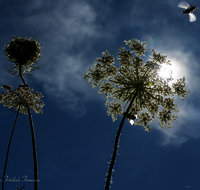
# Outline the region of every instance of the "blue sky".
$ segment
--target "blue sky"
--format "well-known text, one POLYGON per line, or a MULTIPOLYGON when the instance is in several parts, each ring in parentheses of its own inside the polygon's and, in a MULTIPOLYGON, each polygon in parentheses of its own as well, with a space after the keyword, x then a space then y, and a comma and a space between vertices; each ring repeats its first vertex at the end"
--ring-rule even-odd
MULTIPOLYGON (((16 88, 22 81, 6 72, 5 68, 13 63, 7 61, 4 54, 3 47, 13 36, 22 37, 36 37, 43 47, 41 60, 39 62, 43 66, 31 77, 25 80, 34 91, 41 92, 44 96, 43 114, 32 113, 36 136, 39 176, 39 189, 94 190, 100 190, 104 189, 106 173, 113 149, 115 136, 122 117, 118 117, 118 121, 112 122, 111 117, 107 115, 107 109, 104 105, 105 97, 97 93, 98 89, 93 89, 82 76, 88 72, 88 67, 92 67, 96 58, 101 57, 102 52, 107 50, 116 57, 120 46, 126 47, 123 41, 132 38, 149 42, 148 49, 143 61, 148 61, 151 47, 163 54, 167 54, 168 58, 174 66, 174 78, 186 77, 186 87, 191 91, 185 102, 176 97, 176 102, 179 109, 177 121, 172 122, 174 127, 161 129, 157 120, 150 124, 151 132, 146 132, 139 126, 131 126, 127 120, 122 131, 115 168, 111 189, 115 190, 130 189, 142 190, 146 189, 163 190, 200 189, 200 183, 200 155, 199 100, 200 90, 199 83, 200 79, 199 52, 200 11, 195 10, 197 21, 190 23, 188 15, 181 14, 183 10, 177 7, 179 0, 126 0, 122 1, 114 0, 56 0, 35 0, 17 1, 9 0, 0 2, 0 15, 1 29, 0 44, 2 48, 0 52, 0 85, 8 84, 16 88)), ((11 147, 6 174, 11 178, 17 178, 26 175, 28 179, 33 179, 33 170, 31 137, 28 116, 24 115, 18 119, 11 147)), ((15 113, 9 112, 6 107, 0 104, 0 171, 3 171, 7 147, 15 116, 15 113)), ((4 189, 15 189, 16 185, 21 188, 26 183, 25 189, 33 189, 33 183, 7 182, 4 189)), ((0 88, 0 93, 6 90, 0 88)), ((194 4, 193 0, 187 3, 194 4)))

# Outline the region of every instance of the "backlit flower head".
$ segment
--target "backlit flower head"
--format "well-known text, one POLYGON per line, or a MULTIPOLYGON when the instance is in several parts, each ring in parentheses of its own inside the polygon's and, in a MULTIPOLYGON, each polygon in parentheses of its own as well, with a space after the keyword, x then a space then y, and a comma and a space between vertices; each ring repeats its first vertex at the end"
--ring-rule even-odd
POLYGON ((0 94, 0 103, 4 104, 5 107, 11 108, 14 110, 18 110, 19 108, 19 112, 28 115, 27 105, 30 109, 32 109, 37 113, 43 113, 43 110, 41 109, 44 105, 43 101, 39 99, 42 97, 44 97, 41 93, 35 92, 31 93, 31 91, 34 91, 27 86, 29 85, 21 85, 13 91, 11 86, 9 85, 4 85, 0 87, 4 89, 5 89, 9 92, 3 92, 1 96, 0 94))
POLYGON ((132 101, 134 99, 129 111, 129 114, 137 115, 137 119, 134 124, 138 125, 145 126, 145 130, 149 132, 151 128, 147 125, 153 121, 157 113, 162 129, 166 126, 169 128, 172 127, 170 121, 174 120, 178 117, 172 113, 174 112, 178 112, 177 106, 174 102, 174 95, 177 94, 180 98, 185 99, 189 92, 185 87, 185 78, 178 80, 170 87, 168 83, 174 79, 171 76, 165 79, 159 77, 158 73, 163 64, 171 65, 170 61, 166 60, 167 56, 156 52, 154 49, 151 50, 152 54, 151 59, 144 64, 141 56, 143 56, 146 50, 146 42, 141 42, 135 39, 123 42, 135 53, 135 58, 132 54, 132 51, 127 50, 123 47, 120 47, 117 60, 119 61, 120 66, 118 69, 115 65, 113 56, 107 51, 102 53, 102 57, 95 60, 97 60, 94 64, 94 69, 88 68, 89 72, 83 76, 84 79, 88 79, 88 83, 90 83, 93 88, 99 86, 99 93, 103 93, 107 99, 104 105, 108 107, 108 115, 112 116, 113 122, 117 119, 116 115, 121 115, 132 101))
POLYGON ((12 37, 11 41, 8 43, 4 45, 4 52, 6 56, 6 59, 14 63, 15 63, 14 68, 13 67, 10 71, 8 68, 8 71, 15 75, 17 73, 19 73, 19 68, 20 66, 22 70, 23 68, 23 75, 25 72, 28 76, 34 70, 39 68, 39 66, 35 66, 39 60, 39 59, 41 56, 41 52, 42 48, 40 46, 39 42, 34 38, 35 39, 25 37, 21 37, 17 38, 18 37, 12 37))

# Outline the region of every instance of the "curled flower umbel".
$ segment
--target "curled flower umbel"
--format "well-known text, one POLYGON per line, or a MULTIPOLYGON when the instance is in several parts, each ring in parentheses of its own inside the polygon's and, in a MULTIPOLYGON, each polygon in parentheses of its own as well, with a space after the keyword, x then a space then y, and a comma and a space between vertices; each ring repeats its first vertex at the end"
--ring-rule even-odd
POLYGON ((41 97, 45 97, 40 93, 36 92, 30 93, 34 90, 28 87, 28 85, 19 85, 19 87, 14 90, 11 89, 13 88, 9 85, 4 85, 0 87, 4 89, 5 89, 9 92, 2 92, 2 95, 0 95, 0 103, 4 104, 5 107, 11 108, 14 110, 18 110, 19 108, 19 112, 25 114, 29 115, 28 114, 27 106, 34 111, 39 114, 39 113, 43 113, 42 106, 43 108, 44 104, 42 100, 40 100, 41 97))
POLYGON ((158 75, 158 73, 163 64, 171 65, 170 61, 166 59, 167 55, 162 55, 153 49, 151 50, 152 54, 151 59, 144 64, 141 56, 143 56, 146 50, 146 42, 141 42, 135 39, 123 42, 133 51, 127 50, 123 47, 120 47, 117 59, 119 62, 120 67, 116 67, 115 65, 113 56, 107 51, 102 53, 102 57, 95 60, 97 60, 94 64, 93 69, 88 68, 89 72, 83 76, 84 79, 88 79, 88 83, 90 83, 93 88, 99 86, 99 93, 103 93, 107 99, 104 105, 108 107, 108 115, 112 116, 113 122, 117 119, 116 115, 122 115, 127 108, 127 105, 131 104, 128 110, 129 114, 137 115, 136 125, 144 126, 146 131, 150 131, 148 124, 152 122, 157 114, 162 129, 166 126, 169 128, 173 126, 169 123, 178 117, 172 113, 174 112, 178 112, 177 105, 173 103, 175 102, 174 95, 176 94, 184 100, 189 93, 189 92, 185 87, 185 78, 178 80, 170 87, 169 82, 173 80, 172 76, 164 79, 158 75), (134 52, 135 56, 131 53, 134 52))
POLYGON ((40 43, 34 38, 35 39, 25 37, 21 37, 17 38, 18 37, 12 37, 11 41, 8 43, 4 45, 4 52, 6 56, 6 59, 14 63, 15 63, 15 67, 9 70, 8 68, 8 71, 15 75, 17 73, 19 73, 19 68, 22 68, 23 70, 23 75, 25 72, 28 76, 33 70, 37 69, 41 66, 35 66, 39 60, 39 59, 41 56, 41 52, 42 48, 40 47, 40 43))

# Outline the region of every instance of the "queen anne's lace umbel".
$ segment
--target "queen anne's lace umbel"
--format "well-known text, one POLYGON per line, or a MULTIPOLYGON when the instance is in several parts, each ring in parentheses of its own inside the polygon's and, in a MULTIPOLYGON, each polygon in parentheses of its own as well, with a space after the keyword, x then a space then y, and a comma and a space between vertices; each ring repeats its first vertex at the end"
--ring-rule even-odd
POLYGON ((22 69, 23 70, 23 74, 30 75, 35 70, 40 68, 40 66, 38 63, 38 62, 41 57, 41 51, 42 49, 39 42, 34 38, 35 39, 24 37, 18 37, 20 38, 14 37, 13 36, 9 43, 5 44, 4 47, 4 51, 7 60, 15 64, 14 66, 10 66, 9 70, 8 68, 7 70, 12 74, 17 76, 17 74, 21 73, 19 72, 20 70, 18 69, 22 69))
POLYGON ((172 128, 170 121, 176 120, 177 116, 172 113, 178 111, 177 105, 174 103, 175 99, 174 97, 175 93, 179 97, 185 100, 189 92, 185 87, 186 83, 184 77, 178 80, 169 87, 169 82, 173 80, 172 76, 165 79, 161 77, 158 73, 163 64, 171 65, 170 61, 166 59, 167 55, 162 55, 153 49, 151 50, 152 54, 151 59, 144 64, 141 56, 143 56, 146 50, 146 42, 141 42, 136 39, 131 39, 133 40, 124 41, 127 46, 134 51, 127 50, 123 47, 120 47, 117 59, 119 62, 120 67, 116 67, 114 57, 107 51, 102 53, 102 57, 96 59, 93 68, 88 68, 89 72, 83 76, 84 79, 88 79, 88 83, 94 88, 99 85, 99 93, 104 94, 107 100, 104 105, 109 108, 107 111, 114 121, 117 119, 117 115, 121 115, 127 109, 126 105, 131 103, 134 96, 134 100, 129 111, 130 114, 137 115, 136 125, 144 126, 146 131, 150 132, 150 127, 148 126, 154 119, 157 114, 161 128, 167 127, 172 128), (132 53, 136 54, 134 57, 132 53))
POLYGON ((35 111, 37 114, 42 113, 43 113, 42 106, 43 108, 44 104, 42 100, 39 99, 42 97, 44 97, 41 93, 37 92, 30 93, 34 90, 28 87, 28 85, 19 85, 19 87, 14 90, 11 89, 13 88, 9 85, 4 85, 0 87, 4 89, 5 89, 9 92, 2 92, 2 95, 0 95, 0 103, 4 104, 5 107, 12 108, 15 110, 18 110, 19 108, 19 112, 25 114, 29 115, 28 114, 27 106, 31 109, 35 111))

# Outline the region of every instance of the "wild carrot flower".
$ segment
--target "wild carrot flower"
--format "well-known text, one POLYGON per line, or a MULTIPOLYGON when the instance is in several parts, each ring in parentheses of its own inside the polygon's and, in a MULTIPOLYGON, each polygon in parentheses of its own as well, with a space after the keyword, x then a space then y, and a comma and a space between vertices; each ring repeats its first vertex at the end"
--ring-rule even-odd
POLYGON ((169 128, 172 127, 170 121, 175 120, 178 116, 172 113, 178 111, 177 105, 174 102, 174 95, 176 94, 184 100, 189 93, 189 92, 185 87, 185 78, 179 79, 170 88, 169 82, 173 80, 171 75, 165 79, 164 79, 157 74, 163 64, 171 65, 170 61, 166 60, 167 56, 159 54, 152 48, 152 59, 144 63, 142 57, 146 50, 146 42, 141 42, 137 39, 133 39, 128 41, 124 41, 132 51, 120 47, 117 60, 119 61, 120 66, 118 69, 114 64, 114 59, 107 50, 102 53, 102 57, 95 59, 98 61, 94 63, 93 69, 88 68, 89 72, 83 76, 84 79, 88 79, 88 83, 90 83, 93 88, 99 86, 99 93, 103 93, 107 100, 104 105, 108 107, 108 115, 111 115, 114 122, 117 118, 117 115, 124 115, 121 122, 116 135, 114 148, 112 158, 107 175, 105 190, 109 190, 112 179, 112 174, 117 152, 120 135, 125 119, 131 117, 135 119, 137 115, 136 125, 140 125, 146 127, 145 131, 150 131, 151 129, 149 126, 157 114, 162 128, 166 126, 169 128), (133 51, 135 54, 135 58, 132 54, 133 51))
POLYGON ((177 106, 174 102, 174 95, 177 94, 180 98, 185 99, 189 92, 185 87, 186 83, 184 77, 178 80, 170 87, 169 82, 173 80, 172 75, 165 79, 164 79, 158 75, 158 73, 163 64, 171 65, 170 61, 166 59, 167 55, 162 55, 153 49, 151 50, 152 54, 151 59, 144 64, 141 56, 143 56, 146 50, 146 42, 141 42, 135 39, 123 42, 133 51, 127 50, 123 47, 119 47, 118 59, 120 66, 118 69, 115 65, 113 56, 107 51, 102 53, 102 57, 95 60, 97 60, 94 64, 93 69, 88 68, 89 72, 83 76, 84 79, 88 79, 88 83, 94 88, 99 85, 99 93, 103 93, 107 100, 104 105, 108 107, 108 115, 111 115, 114 122, 117 118, 117 115, 122 115, 126 106, 131 103, 130 108, 126 111, 131 114, 137 115, 136 125, 140 125, 145 127, 148 132, 152 129, 149 126, 157 114, 160 121, 160 125, 163 129, 166 125, 168 128, 172 127, 170 121, 174 120, 178 117, 172 112, 178 112, 177 106), (136 53, 134 58, 132 52, 136 53), (111 102, 110 99, 114 99, 111 102))
POLYGON ((175 120, 178 116, 172 113, 178 111, 177 105, 174 102, 174 95, 176 94, 184 100, 189 93, 189 92, 185 87, 185 78, 179 79, 170 88, 169 82, 173 80, 171 75, 165 79, 164 79, 157 74, 163 64, 171 65, 170 61, 166 60, 167 56, 159 54, 152 48, 152 59, 144 63, 142 57, 146 50, 146 42, 141 42, 137 39, 133 39, 128 41, 124 41, 125 43, 132 51, 120 47, 117 59, 119 61, 120 67, 119 68, 114 65, 114 57, 107 51, 102 53, 102 57, 95 59, 98 61, 94 63, 94 69, 88 68, 89 72, 83 76, 84 79, 88 79, 88 83, 94 88, 99 85, 99 94, 103 93, 107 100, 104 105, 108 107, 108 115, 111 115, 114 122, 117 118, 117 115, 124 115, 119 127, 116 135, 114 148, 112 158, 107 175, 105 190, 109 190, 112 178, 112 174, 117 152, 119 139, 124 122, 127 116, 137 116, 136 125, 140 125, 146 127, 145 131, 149 131, 152 129, 148 126, 153 120, 157 113, 162 129, 166 126, 169 128, 172 127, 170 121, 175 120), (135 57, 132 54, 134 51, 135 57))
POLYGON ((40 93, 36 92, 30 93, 34 90, 28 87, 28 85, 21 85, 13 91, 11 86, 9 85, 5 85, 1 86, 1 88, 5 89, 9 92, 3 92, 1 96, 0 94, 0 103, 4 104, 5 107, 11 108, 14 110, 18 110, 19 108, 19 112, 28 115, 27 105, 30 109, 32 109, 37 113, 43 113, 42 106, 43 108, 44 104, 42 100, 40 100, 41 97, 45 97, 40 93))
MULTIPOLYGON (((8 60, 14 63, 14 67, 10 70, 8 70, 11 74, 15 75, 18 73, 23 82, 23 84, 13 91, 11 85, 6 85, 0 86, 8 91, 4 92, 0 96, 0 103, 4 104, 5 107, 11 108, 13 111, 18 109, 9 142, 6 157, 3 174, 2 179, 2 190, 4 190, 4 179, 6 172, 10 146, 11 145, 12 137, 14 132, 17 119, 19 113, 27 114, 29 117, 32 139, 33 154, 34 170, 34 190, 38 190, 38 172, 36 146, 35 135, 32 117, 30 110, 31 108, 37 113, 43 113, 43 110, 41 109, 44 105, 43 101, 39 98, 44 97, 41 93, 35 92, 32 93, 33 89, 31 90, 24 79, 23 74, 30 75, 33 70, 40 68, 35 66, 39 60, 41 56, 41 48, 39 42, 35 39, 25 37, 21 38, 13 37, 9 43, 4 45, 4 52, 6 56, 7 60, 8 60)), ((23 186, 21 189, 25 188, 23 186)))
POLYGON ((26 74, 28 75, 33 71, 41 66, 37 67, 35 66, 41 56, 41 52, 42 48, 40 46, 39 42, 35 39, 23 37, 16 38, 18 37, 12 37, 11 41, 8 43, 4 45, 4 52, 6 56, 7 60, 11 61, 11 62, 15 63, 15 67, 10 70, 8 68, 8 71, 15 75, 17 73, 19 73, 19 69, 23 68, 23 74, 27 73, 26 74))

